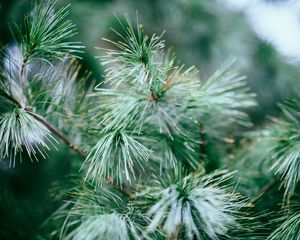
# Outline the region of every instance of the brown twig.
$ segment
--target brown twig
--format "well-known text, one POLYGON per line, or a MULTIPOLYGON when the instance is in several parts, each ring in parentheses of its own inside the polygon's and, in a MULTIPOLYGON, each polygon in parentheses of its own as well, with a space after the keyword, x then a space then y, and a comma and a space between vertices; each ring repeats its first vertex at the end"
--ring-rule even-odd
POLYGON ((266 193, 271 190, 273 186, 277 183, 278 180, 276 179, 274 179, 272 180, 260 189, 257 195, 257 199, 258 198, 262 195, 266 193))
MULTIPOLYGON (((87 157, 86 153, 77 146, 71 141, 70 141, 66 135, 65 135, 59 130, 50 123, 45 119, 39 115, 31 111, 30 111, 29 107, 25 107, 25 111, 32 116, 41 123, 45 126, 50 130, 63 141, 74 151, 82 157, 85 158, 87 157)), ((9 100, 16 104, 18 107, 22 107, 21 105, 15 98, 4 92, 2 93, 1 94, 9 100)))
POLYGON ((76 145, 71 141, 70 141, 66 135, 65 135, 55 127, 46 120, 40 116, 32 112, 27 110, 27 113, 34 117, 37 120, 45 126, 50 130, 63 141, 75 152, 82 157, 85 158, 87 157, 86 153, 82 150, 76 145))
MULTIPOLYGON (((30 110, 30 107, 22 106, 20 102, 10 95, 5 92, 1 92, 1 95, 11 101, 15 104, 20 108, 24 108, 25 111, 50 130, 59 138, 64 142, 68 145, 67 146, 80 156, 86 160, 87 156, 86 152, 81 149, 76 145, 65 135, 58 129, 41 116, 35 113, 30 110)), ((124 188, 119 186, 110 178, 106 180, 112 187, 120 191, 121 192, 129 198, 131 198, 130 194, 124 188)))
POLYGON ((1 95, 15 104, 19 107, 21 107, 21 105, 15 98, 3 91, 2 93, 1 91, 1 95))
POLYGON ((200 144, 199 142, 200 148, 200 163, 204 162, 206 154, 207 154, 207 143, 208 143, 206 139, 206 135, 203 124, 200 121, 199 125, 200 131, 200 144))
POLYGON ((20 71, 20 78, 21 94, 21 103, 24 103, 24 106, 21 107, 25 108, 26 106, 26 101, 24 91, 25 82, 25 78, 24 73, 25 75, 26 60, 24 60, 21 66, 20 71))
MULTIPOLYGON (((34 117, 37 120, 45 126, 50 130, 63 141, 75 152, 83 158, 85 159, 87 158, 87 154, 81 149, 79 147, 69 140, 67 136, 66 136, 60 131, 46 120, 40 116, 30 111, 27 111, 27 113, 34 117)), ((131 198, 130 194, 124 188, 119 186, 116 184, 115 183, 112 178, 108 178, 107 181, 112 187, 118 190, 123 193, 123 194, 129 198, 131 198)))

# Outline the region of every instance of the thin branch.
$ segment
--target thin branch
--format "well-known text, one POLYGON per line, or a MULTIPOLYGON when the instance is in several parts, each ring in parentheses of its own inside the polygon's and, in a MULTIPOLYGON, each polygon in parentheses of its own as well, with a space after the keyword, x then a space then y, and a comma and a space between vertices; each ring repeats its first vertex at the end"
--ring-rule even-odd
MULTIPOLYGON (((87 154, 81 149, 79 147, 69 140, 67 136, 66 136, 60 131, 43 118, 40 116, 30 111, 27 111, 28 113, 45 126, 49 129, 55 134, 71 148, 72 150, 85 159, 87 158, 87 154)), ((130 199, 131 197, 128 191, 114 183, 114 181, 113 180, 109 178, 107 181, 112 187, 120 191, 121 192, 130 199)))
MULTIPOLYGON (((50 123, 47 120, 31 111, 30 110, 28 107, 25 107, 26 112, 32 116, 41 123, 49 129, 63 141, 74 151, 80 155, 81 157, 85 158, 87 157, 86 153, 77 146, 71 141, 70 141, 66 135, 65 135, 59 130, 50 123)), ((4 92, 1 94, 11 101, 15 103, 18 107, 22 107, 20 103, 14 98, 8 94, 4 92)))
POLYGON ((20 101, 18 101, 13 97, 5 92, 6 91, 1 91, 1 95, 3 96, 15 104, 19 107, 21 107, 21 104, 18 102, 20 101))
POLYGON ((200 163, 204 163, 205 161, 205 157, 207 153, 207 146, 208 142, 207 141, 205 132, 204 128, 203 123, 199 122, 200 134, 200 141, 199 146, 200 150, 200 154, 199 158, 200 157, 199 161, 200 163))
POLYGON ((82 157, 85 158, 87 157, 86 153, 82 150, 76 145, 71 141, 70 141, 66 135, 65 135, 59 130, 51 124, 46 120, 40 116, 32 112, 27 110, 27 114, 28 113, 45 126, 49 129, 63 141, 74 151, 82 157))
MULTIPOLYGON (((31 111, 28 107, 25 107, 26 112, 32 116, 38 121, 48 128, 50 130, 58 137, 67 144, 68 148, 69 147, 75 152, 83 158, 85 159, 87 158, 87 154, 81 149, 71 141, 68 138, 68 137, 50 123, 47 120, 31 111)), ((131 197, 128 191, 123 188, 125 187, 121 187, 115 184, 113 180, 109 178, 107 181, 112 187, 120 191, 130 199, 131 197)), ((18 107, 22 107, 21 105, 15 98, 4 92, 1 94, 11 101, 15 103, 18 107)))
MULTIPOLYGON (((45 126, 49 129, 55 134, 71 148, 72 150, 85 159, 87 158, 87 154, 81 149, 79 147, 69 140, 67 136, 66 136, 60 131, 46 120, 40 116, 32 112, 27 110, 28 113, 45 126)), ((118 190, 128 197, 130 199, 131 197, 129 193, 124 188, 117 185, 116 185, 112 179, 108 179, 107 182, 114 188, 118 190)))
POLYGON ((20 78, 21 94, 21 103, 25 104, 24 105, 23 107, 22 105, 23 110, 26 106, 26 102, 24 90, 25 82, 25 78, 24 73, 25 75, 26 60, 24 60, 21 66, 20 71, 20 78))
MULTIPOLYGON (((45 126, 49 129, 55 134, 71 148, 72 150, 85 159, 87 158, 87 154, 81 149, 67 138, 64 134, 55 127, 52 125, 50 123, 40 116, 30 111, 27 111, 28 113, 45 126)), ((113 180, 109 178, 107 181, 112 187, 120 191, 121 192, 130 199, 131 197, 128 191, 114 183, 114 181, 113 180)))
POLYGON ((262 195, 266 193, 271 190, 273 186, 277 183, 278 180, 276 179, 274 179, 272 180, 260 189, 258 193, 256 198, 258 198, 262 195))
POLYGON ((112 186, 114 188, 123 193, 128 199, 132 199, 132 197, 129 192, 130 192, 130 189, 129 189, 124 186, 120 186, 116 184, 112 177, 109 177, 107 180, 108 184, 112 186))

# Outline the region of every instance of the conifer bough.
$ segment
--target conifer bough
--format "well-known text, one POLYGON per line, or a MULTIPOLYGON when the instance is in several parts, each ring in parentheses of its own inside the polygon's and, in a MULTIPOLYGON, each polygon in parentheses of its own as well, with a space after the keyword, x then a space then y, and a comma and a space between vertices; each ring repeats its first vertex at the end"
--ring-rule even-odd
MULTIPOLYGON (((70 190, 67 202, 52 216, 51 221, 58 221, 62 228, 49 232, 49 238, 72 239, 134 240, 141 239, 185 239, 212 240, 227 239, 262 239, 251 224, 255 218, 248 213, 251 203, 233 189, 232 173, 218 170, 205 174, 205 163, 210 160, 205 149, 207 144, 224 144, 227 129, 234 125, 252 126, 245 110, 256 105, 254 95, 247 86, 244 78, 230 69, 232 64, 226 64, 206 80, 201 79, 195 67, 178 66, 174 54, 166 50, 162 35, 148 37, 140 24, 134 25, 129 18, 119 20, 124 33, 115 32, 120 41, 105 40, 112 46, 100 60, 105 67, 105 81, 92 88, 86 88, 88 74, 80 79, 78 72, 80 67, 70 56, 80 52, 83 47, 79 43, 69 40, 76 32, 75 26, 67 18, 67 6, 56 11, 56 1, 38 4, 30 17, 25 17, 24 27, 15 26, 12 30, 16 47, 1 47, 0 104, 0 159, 10 159, 12 165, 16 165, 16 158, 26 154, 33 160, 45 156, 57 143, 52 133, 85 159, 81 169, 85 176, 70 190), (76 139, 77 146, 69 139, 76 139), (85 145, 84 150, 77 147, 85 145)), ((273 240, 283 235, 300 237, 285 229, 290 227, 295 228, 300 221, 294 218, 300 214, 294 213, 268 238, 273 240)), ((278 153, 278 162, 274 166, 285 178, 285 184, 294 190, 294 186, 288 178, 285 168, 291 161, 294 165, 294 156, 278 153)))

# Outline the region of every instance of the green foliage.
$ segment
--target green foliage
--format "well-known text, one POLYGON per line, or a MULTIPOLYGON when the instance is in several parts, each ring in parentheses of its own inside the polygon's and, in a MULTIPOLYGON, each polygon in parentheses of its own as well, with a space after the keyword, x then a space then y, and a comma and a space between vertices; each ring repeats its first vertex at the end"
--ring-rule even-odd
POLYGON ((57 1, 45 2, 37 5, 31 15, 24 18, 24 24, 23 28, 16 25, 12 32, 15 40, 20 42, 22 51, 23 60, 24 64, 33 59, 43 60, 47 62, 54 58, 62 59, 67 54, 79 53, 82 46, 77 42, 66 41, 71 37, 76 34, 76 30, 75 26, 71 21, 66 19, 68 15, 68 6, 62 8, 55 12, 54 8, 55 8, 57 1))
POLYGON ((248 115, 241 110, 255 105, 254 96, 245 85, 244 78, 235 73, 229 71, 227 67, 217 72, 206 81, 200 79, 198 70, 194 67, 186 68, 182 66, 176 66, 174 54, 165 50, 164 42, 160 36, 155 35, 148 37, 138 22, 135 30, 131 21, 127 18, 127 26, 122 25, 125 35, 115 31, 120 40, 116 42, 104 39, 118 49, 109 49, 104 57, 100 57, 105 66, 109 65, 106 69, 105 81, 106 85, 100 84, 96 87, 93 98, 100 103, 91 111, 92 117, 96 122, 95 133, 100 139, 95 146, 91 148, 85 163, 87 178, 99 182, 103 178, 111 177, 122 183, 123 175, 130 183, 135 177, 135 168, 145 168, 146 161, 150 159, 150 165, 155 166, 158 162, 160 169, 175 166, 177 161, 185 162, 191 169, 196 169, 199 165, 199 154, 195 154, 199 145, 199 123, 209 121, 207 117, 222 119, 224 125, 229 126, 235 122, 249 126, 248 115), (126 145, 128 141, 121 135, 127 133, 123 136, 139 136, 139 142, 131 141, 132 147, 126 145), (159 148, 161 138, 165 140, 165 148, 159 148), (159 151, 151 151, 152 148, 159 151), (223 119, 234 119, 227 121, 223 119), (181 151, 178 151, 180 145, 181 151))
POLYGON ((134 137, 131 133, 123 131, 110 131, 112 132, 107 132, 100 135, 100 139, 88 155, 84 165, 87 167, 86 178, 96 182, 99 186, 104 179, 111 178, 119 184, 128 181, 130 184, 133 179, 136 179, 135 172, 138 168, 143 172, 149 158, 150 152, 147 148, 137 141, 138 138, 134 137))
MULTIPOLYGON (((79 184, 70 191, 71 199, 54 215, 53 219, 65 219, 60 237, 62 239, 95 239, 101 237, 105 239, 168 239, 172 238, 197 239, 243 239, 244 234, 237 238, 232 233, 245 231, 243 221, 247 219, 244 210, 250 206, 247 200, 234 192, 228 183, 232 175, 227 172, 216 172, 208 175, 201 171, 189 175, 181 166, 174 172, 166 172, 162 175, 157 174, 155 178, 145 186, 139 185, 134 197, 126 196, 120 191, 106 185, 99 188, 88 182, 79 184)), ((57 235, 57 230, 52 234, 57 235)), ((249 228, 249 221, 246 228, 249 228)))
POLYGON ((297 101, 291 101, 285 105, 281 105, 281 107, 284 117, 280 119, 275 119, 276 123, 275 127, 272 129, 270 137, 273 141, 273 145, 272 149, 274 162, 272 168, 278 174, 279 174, 282 180, 282 184, 285 189, 285 196, 288 200, 294 193, 297 185, 300 179, 299 175, 300 171, 300 166, 299 161, 300 153, 299 148, 300 144, 299 125, 300 127, 299 114, 299 109, 297 101))
POLYGON ((203 83, 198 94, 197 102, 195 102, 196 107, 203 111, 202 109, 207 110, 201 114, 205 115, 206 114, 215 116, 217 115, 222 116, 229 121, 235 121, 240 124, 248 127, 252 125, 248 118, 247 114, 240 109, 246 108, 250 108, 256 105, 255 99, 254 101, 255 94, 251 93, 249 87, 248 88, 245 81, 245 77, 241 76, 237 73, 229 70, 231 63, 229 63, 216 71, 208 80, 203 83))
POLYGON ((19 152, 25 151, 29 156, 32 159, 38 160, 38 156, 46 157, 46 150, 50 150, 48 145, 54 145, 55 139, 51 135, 50 131, 42 124, 36 120, 33 116, 22 109, 16 108, 11 108, 6 113, 1 115, 0 120, 0 158, 2 159, 6 157, 10 158, 10 165, 15 167, 16 158, 21 156, 19 152))
POLYGON ((120 240, 141 239, 145 231, 144 228, 147 219, 140 210, 130 203, 125 195, 109 187, 105 187, 100 189, 86 182, 85 184, 77 187, 71 192, 72 199, 66 204, 65 208, 57 212, 54 218, 59 218, 64 217, 65 219, 62 230, 60 234, 60 239, 98 239, 100 238, 104 240, 116 239, 120 240))
MULTIPOLYGON (((20 41, 9 47, 1 47, 0 82, 0 134, 1 138, 0 143, 1 148, 0 153, 0 158, 10 158, 10 165, 14 165, 18 157, 22 162, 22 155, 27 154, 29 158, 37 160, 41 157, 46 158, 46 153, 56 141, 52 136, 49 127, 43 123, 46 119, 52 121, 63 130, 69 127, 67 123, 66 118, 70 116, 74 117, 78 113, 83 111, 81 106, 88 91, 85 90, 85 82, 89 75, 83 76, 81 82, 77 83, 80 67, 76 61, 68 59, 69 55, 79 51, 80 46, 76 43, 66 41, 76 33, 74 24, 67 20, 68 12, 66 7, 54 12, 57 1, 53 1, 46 3, 37 4, 31 17, 25 17, 24 27, 24 31, 18 27, 14 33, 15 40, 20 41), (49 61, 53 61, 49 66, 49 61), (21 48, 17 47, 20 44, 21 48)), ((77 120, 72 122, 73 127, 78 126, 82 126, 82 122, 77 120)))
POLYGON ((101 120, 98 124, 103 132, 114 131, 120 131, 124 130, 129 127, 138 128, 137 123, 143 121, 143 113, 146 109, 149 101, 146 96, 144 96, 141 94, 120 89, 114 89, 100 88, 99 86, 95 88, 94 96, 99 97, 95 99, 98 101, 102 100, 92 111, 95 116, 101 120))
MULTIPOLYGON (((89 83, 89 72, 82 75, 80 65, 69 56, 81 52, 80 44, 69 40, 76 32, 74 24, 67 20, 68 6, 55 11, 57 1, 38 4, 31 16, 25 18, 24 28, 16 26, 12 32, 17 43, 12 47, 1 47, 0 80, 0 159, 10 158, 10 165, 15 165, 17 157, 27 154, 32 160, 44 157, 56 141, 52 136, 54 134, 85 159, 82 169, 85 175, 84 181, 76 184, 67 198, 67 203, 50 219, 61 221, 61 231, 56 228, 50 237, 65 239, 193 239, 210 240, 233 239, 259 239, 260 235, 252 228, 254 217, 248 213, 249 201, 238 193, 232 186, 233 174, 223 171, 204 172, 206 165, 212 164, 221 144, 226 161, 231 161, 232 147, 243 146, 242 142, 235 142, 235 129, 252 126, 246 111, 256 105, 255 96, 247 85, 244 77, 231 69, 232 62, 228 62, 207 79, 202 78, 195 67, 186 67, 178 62, 172 51, 166 49, 162 35, 147 36, 139 22, 135 26, 127 17, 125 25, 118 19, 125 34, 114 30, 118 40, 104 40, 111 47, 101 59, 105 69, 105 81, 95 87, 89 83), (207 144, 215 155, 209 153, 207 144)), ((237 158, 252 161, 255 157, 259 165, 273 153, 273 168, 283 179, 282 183, 285 187, 285 196, 288 200, 294 194, 299 178, 299 115, 297 103, 282 108, 286 119, 277 120, 272 128, 262 132, 267 134, 266 141, 254 143, 249 149, 250 158, 242 150, 237 158)), ((269 240, 289 238, 298 239, 299 211, 295 210, 279 220, 284 222, 270 235, 269 240)), ((238 189, 243 191, 251 181, 247 179, 238 189)), ((235 162, 226 164, 233 168, 238 168, 235 162)), ((247 168, 247 163, 241 167, 247 168)))
POLYGON ((233 192, 228 185, 224 185, 229 179, 231 175, 225 172, 218 172, 207 175, 202 171, 188 175, 180 167, 171 173, 164 172, 163 176, 157 175, 150 186, 141 187, 141 192, 137 194, 141 201, 149 207, 147 214, 151 219, 151 223, 147 228, 149 232, 160 229, 167 235, 168 239, 224 239, 222 238, 234 239, 228 233, 233 229, 237 231, 242 228, 239 221, 242 217, 241 209, 247 206, 247 202, 238 194, 233 192))
POLYGON ((272 163, 271 159, 273 154, 271 150, 274 146, 274 142, 271 137, 270 129, 263 129, 261 130, 257 130, 245 133, 241 141, 237 143, 238 145, 235 149, 233 153, 229 155, 224 159, 222 163, 226 165, 228 170, 234 171, 233 177, 235 182, 237 182, 237 191, 249 197, 255 198, 262 194, 261 189, 267 184, 277 178, 274 173, 270 170, 272 163), (251 188, 248 186, 251 185, 251 188))
MULTIPOLYGON (((79 201, 84 210, 84 214, 72 208, 69 215, 84 215, 84 220, 76 219, 67 224, 66 237, 76 239, 86 235, 92 239, 100 235, 117 239, 138 239, 152 233, 166 235, 166 238, 184 236, 188 239, 213 239, 232 238, 232 231, 242 231, 240 210, 248 205, 246 201, 224 184, 230 176, 223 172, 217 174, 189 173, 199 167, 201 154, 196 154, 203 139, 199 139, 200 125, 206 127, 202 122, 207 119, 207 115, 219 119, 230 119, 223 125, 228 126, 235 122, 248 126, 246 116, 242 109, 255 106, 254 96, 246 85, 243 77, 229 71, 227 67, 217 72, 206 81, 200 79, 198 70, 193 67, 175 66, 175 57, 165 50, 163 41, 160 36, 147 37, 141 25, 138 24, 135 30, 129 19, 127 19, 128 26, 123 26, 126 35, 115 32, 122 40, 115 42, 106 40, 118 50, 109 50, 103 58, 103 65, 107 65, 105 85, 97 85, 91 99, 100 103, 89 112, 95 125, 91 130, 98 142, 91 148, 83 166, 87 179, 97 185, 93 192, 86 192, 85 197, 91 200, 95 194, 101 199, 106 196, 101 187, 108 182, 123 186, 132 185, 139 179, 142 185, 147 178, 153 179, 151 172, 157 171, 156 164, 160 166, 153 184, 146 181, 147 185, 146 190, 138 194, 138 202, 130 202, 130 206, 136 207, 141 203, 142 209, 148 213, 150 220, 143 223, 143 228, 137 228, 142 235, 128 236, 137 230, 129 230, 123 218, 128 208, 119 202, 120 209, 113 211, 108 203, 95 200, 93 204, 97 208, 109 208, 92 214, 87 204, 79 201), (122 226, 119 231, 112 232, 109 226, 112 222, 122 226), (183 165, 188 168, 187 172, 181 169, 183 165), (144 173, 146 168, 150 173, 144 173), (78 223, 78 227, 71 228, 78 223)), ((119 197, 111 195, 110 202, 114 201, 119 197)), ((76 201, 75 206, 80 205, 76 201)))
POLYGON ((95 83, 87 84, 90 78, 90 73, 88 72, 80 76, 79 73, 81 66, 76 59, 70 59, 66 58, 62 61, 57 63, 52 67, 47 64, 31 64, 32 71, 27 75, 27 83, 25 86, 26 101, 29 106, 34 106, 34 110, 42 115, 57 126, 60 130, 68 131, 69 134, 77 137, 80 136, 77 129, 83 128, 85 124, 83 115, 88 111, 87 109, 89 103, 86 97, 91 91, 94 84, 95 83), (74 131, 69 131, 70 127, 74 128, 74 131))
POLYGON ((280 224, 276 230, 268 237, 268 240, 278 240, 285 239, 298 240, 300 237, 300 212, 299 203, 294 203, 293 205, 289 206, 289 209, 285 210, 284 215, 275 221, 280 223, 280 224))
MULTIPOLYGON (((156 79, 159 75, 158 70, 164 66, 162 55, 164 47, 164 43, 161 39, 161 36, 154 35, 150 38, 145 34, 141 25, 137 24, 135 30, 129 18, 126 18, 128 24, 125 26, 119 21, 125 33, 124 35, 114 30, 115 33, 120 37, 120 41, 116 42, 106 39, 105 40, 118 49, 108 49, 106 55, 101 57, 103 66, 109 65, 106 70, 106 81, 111 83, 113 86, 118 87, 122 83, 128 83, 134 88, 141 86, 142 88, 149 87, 147 82, 151 84, 153 80, 152 74, 155 74, 156 79)), ((165 72, 161 72, 161 77, 164 77, 165 72)), ((165 79, 161 79, 162 82, 165 79)))

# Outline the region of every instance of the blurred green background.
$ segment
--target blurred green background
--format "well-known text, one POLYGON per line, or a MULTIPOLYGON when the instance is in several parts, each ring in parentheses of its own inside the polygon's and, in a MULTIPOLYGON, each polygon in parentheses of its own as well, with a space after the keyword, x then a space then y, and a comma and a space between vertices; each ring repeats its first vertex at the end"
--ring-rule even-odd
MULTIPOLYGON (((299 67, 294 63, 289 63, 269 44, 259 39, 247 21, 243 13, 233 11, 220 2, 211 0, 81 0, 59 1, 62 6, 70 3, 70 17, 77 26, 79 34, 74 38, 86 46, 86 51, 81 62, 84 68, 92 71, 92 77, 99 82, 103 79, 103 70, 96 56, 102 53, 94 47, 107 47, 105 42, 101 38, 115 38, 110 28, 121 30, 115 15, 121 17, 127 14, 134 20, 138 16, 140 23, 144 25, 145 31, 150 35, 154 33, 159 34, 166 30, 164 37, 168 47, 173 48, 177 56, 177 60, 186 65, 194 65, 199 68, 202 76, 206 78, 223 63, 232 58, 237 59, 235 64, 242 74, 247 76, 248 84, 257 95, 258 106, 249 113, 254 124, 254 129, 260 129, 267 124, 269 115, 278 116, 277 103, 295 94, 292 86, 298 81, 299 67)), ((0 163, 0 239, 26 239, 43 238, 43 230, 39 227, 62 202, 54 201, 50 190, 68 174, 77 174, 83 160, 68 150, 64 144, 60 144, 60 151, 52 151, 49 158, 38 163, 33 163, 25 160, 14 168, 10 168, 5 160, 0 163)), ((9 28, 10 22, 22 23, 24 15, 32 9, 32 1, 20 0, 11 0, 7 1, 0 1, 0 42, 9 45, 12 40, 9 28)))

